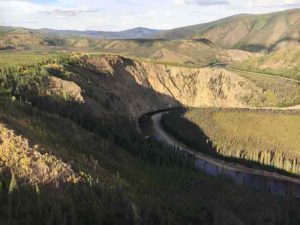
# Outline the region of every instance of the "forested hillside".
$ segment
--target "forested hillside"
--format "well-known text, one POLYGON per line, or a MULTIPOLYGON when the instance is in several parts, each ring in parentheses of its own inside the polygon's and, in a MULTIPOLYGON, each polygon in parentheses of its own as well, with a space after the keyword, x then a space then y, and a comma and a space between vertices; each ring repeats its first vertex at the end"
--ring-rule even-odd
POLYGON ((277 169, 283 170, 291 174, 300 175, 299 154, 299 143, 298 138, 300 134, 300 117, 297 111, 278 112, 269 110, 254 111, 242 109, 189 109, 183 118, 176 112, 164 116, 163 121, 164 127, 185 143, 198 150, 215 157, 226 158, 230 160, 244 162, 249 165, 252 166, 258 163, 262 165, 277 169))
POLYGON ((210 177, 194 170, 192 166, 193 159, 186 159, 171 149, 150 139, 144 140, 137 131, 135 118, 146 110, 154 110, 166 105, 179 105, 177 101, 162 93, 156 92, 151 86, 136 82, 121 63, 125 61, 127 66, 135 62, 128 59, 104 58, 99 65, 97 58, 77 55, 59 54, 38 55, 34 54, 1 54, 0 125, 1 138, 0 147, 1 177, 0 220, 2 224, 163 224, 246 224, 281 223, 286 220, 288 224, 298 224, 300 219, 297 213, 300 204, 294 199, 271 195, 235 185, 230 182, 210 177), (142 95, 148 102, 144 103, 130 95, 129 89, 141 90, 137 96, 142 95), (129 88, 124 90, 120 84, 125 84, 129 88))

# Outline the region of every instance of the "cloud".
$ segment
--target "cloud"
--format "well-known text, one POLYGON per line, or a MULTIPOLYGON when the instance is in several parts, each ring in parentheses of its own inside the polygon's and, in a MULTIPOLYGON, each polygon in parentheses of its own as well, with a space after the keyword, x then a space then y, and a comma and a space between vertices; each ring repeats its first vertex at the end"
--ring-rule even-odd
POLYGON ((265 1, 259 0, 250 0, 250 3, 252 7, 275 7, 292 6, 290 7, 296 6, 300 6, 300 0, 279 0, 281 1, 275 0, 263 0, 265 1))
POLYGON ((60 17, 66 17, 77 16, 81 14, 92 13, 96 13, 100 11, 102 9, 51 9, 53 10, 49 10, 39 11, 39 13, 43 14, 54 15, 60 17))
POLYGON ((197 5, 202 6, 219 5, 225 5, 230 4, 228 0, 175 0, 175 3, 179 5, 197 5))

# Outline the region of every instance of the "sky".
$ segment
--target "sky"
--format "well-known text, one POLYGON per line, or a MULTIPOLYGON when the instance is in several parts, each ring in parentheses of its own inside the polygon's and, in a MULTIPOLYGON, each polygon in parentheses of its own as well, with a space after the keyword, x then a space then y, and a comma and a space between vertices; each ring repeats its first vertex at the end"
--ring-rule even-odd
POLYGON ((76 30, 91 30, 118 31, 138 27, 144 27, 156 29, 170 29, 190 25, 208 22, 232 15, 244 13, 265 13, 293 8, 300 8, 300 0, 0 0, 0 26, 14 26, 32 28, 46 28, 76 30))

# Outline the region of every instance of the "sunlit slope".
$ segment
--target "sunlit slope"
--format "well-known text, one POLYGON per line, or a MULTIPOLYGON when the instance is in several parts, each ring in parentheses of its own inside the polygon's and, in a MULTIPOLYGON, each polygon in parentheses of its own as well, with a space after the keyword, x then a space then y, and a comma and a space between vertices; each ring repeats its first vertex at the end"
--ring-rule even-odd
POLYGON ((15 50, 46 51, 50 50, 55 51, 63 50, 70 51, 92 51, 112 53, 139 58, 164 62, 174 64, 179 64, 193 66, 206 66, 219 61, 227 62, 232 59, 222 48, 205 39, 191 41, 185 40, 176 40, 172 41, 164 40, 141 40, 137 39, 133 40, 102 40, 77 36, 72 36, 48 35, 42 34, 36 31, 31 31, 23 29, 17 29, 15 30, 10 30, 0 35, 0 50, 15 50), (217 56, 222 55, 222 58, 217 56))
POLYGON ((6 28, 0 27, 0 50, 12 49, 17 48, 27 48, 41 46, 47 46, 48 44, 46 40, 32 32, 26 29, 18 28, 6 28))
POLYGON ((221 47, 207 39, 203 38, 191 40, 174 40, 152 39, 128 39, 124 40, 118 39, 102 39, 94 38, 93 36, 89 37, 64 31, 62 35, 59 31, 49 33, 38 30, 30 30, 22 28, 18 28, 0 27, 0 50, 10 51, 23 50, 34 52, 47 52, 51 51, 58 52, 58 51, 101 52, 111 53, 138 58, 157 61, 172 64, 186 65, 194 67, 201 67, 211 65, 218 63, 226 64, 235 61, 244 60, 257 55, 245 51, 229 50, 225 50, 221 47))
POLYGON ((158 35, 161 38, 175 39, 190 38, 206 38, 226 48, 235 48, 253 51, 267 51, 277 49, 287 45, 295 45, 299 43, 300 11, 299 9, 295 9, 268 14, 254 15, 247 14, 234 16, 213 22, 209 23, 180 28, 163 32, 158 35))
POLYGON ((278 76, 300 80, 300 46, 295 46, 293 47, 289 47, 281 49, 270 54, 255 58, 251 58, 247 60, 238 63, 234 63, 232 66, 233 68, 267 74, 269 75, 278 76))
POLYGON ((176 40, 172 41, 164 40, 136 40, 124 41, 120 40, 110 41, 98 41, 96 44, 96 49, 107 52, 114 52, 128 56, 147 59, 169 63, 182 64, 193 66, 206 66, 212 63, 216 62, 218 53, 219 55, 223 50, 209 41, 204 39, 191 41, 187 40, 176 40))

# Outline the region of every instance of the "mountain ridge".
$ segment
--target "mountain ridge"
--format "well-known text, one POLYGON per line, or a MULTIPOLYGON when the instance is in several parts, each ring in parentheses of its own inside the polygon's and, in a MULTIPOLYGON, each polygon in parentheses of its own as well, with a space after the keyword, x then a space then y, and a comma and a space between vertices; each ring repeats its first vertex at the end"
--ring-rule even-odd
POLYGON ((171 39, 186 39, 205 38, 225 48, 233 48, 251 51, 272 51, 280 48, 284 46, 294 45, 299 43, 300 25, 300 9, 291 9, 287 10, 264 14, 240 14, 228 17, 222 19, 207 23, 183 27, 159 33, 158 38, 171 39))
POLYGON ((4 26, 0 26, 0 31, 9 32, 9 31, 18 30, 16 31, 21 30, 33 32, 39 34, 59 35, 64 36, 68 36, 85 37, 89 38, 106 39, 133 39, 146 38, 150 36, 154 36, 155 34, 163 31, 164 30, 146 28, 144 27, 137 27, 129 29, 118 31, 109 31, 87 30, 82 31, 76 30, 65 30, 55 29, 45 28, 35 29, 20 27, 4 26))

